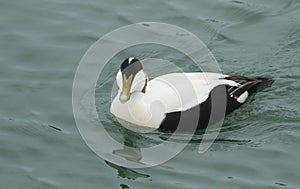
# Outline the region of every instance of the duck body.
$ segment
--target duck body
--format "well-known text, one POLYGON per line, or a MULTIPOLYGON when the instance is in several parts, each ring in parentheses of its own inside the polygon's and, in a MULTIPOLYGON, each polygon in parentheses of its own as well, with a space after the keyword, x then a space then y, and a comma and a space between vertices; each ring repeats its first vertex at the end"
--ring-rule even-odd
POLYGON ((112 102, 110 110, 117 118, 124 120, 135 125, 139 126, 172 131, 177 130, 193 130, 205 128, 221 120, 226 115, 230 113, 244 104, 249 96, 254 93, 263 86, 270 84, 273 80, 268 77, 258 77, 250 78, 239 76, 231 76, 223 74, 198 72, 192 73, 173 73, 160 76, 149 81, 147 77, 143 77, 141 70, 137 71, 132 77, 135 81, 133 82, 136 89, 140 88, 141 90, 136 90, 131 86, 129 91, 130 97, 126 101, 122 101, 124 94, 125 87, 124 80, 131 77, 123 74, 124 70, 118 72, 117 78, 117 82, 120 89, 117 95, 112 102))

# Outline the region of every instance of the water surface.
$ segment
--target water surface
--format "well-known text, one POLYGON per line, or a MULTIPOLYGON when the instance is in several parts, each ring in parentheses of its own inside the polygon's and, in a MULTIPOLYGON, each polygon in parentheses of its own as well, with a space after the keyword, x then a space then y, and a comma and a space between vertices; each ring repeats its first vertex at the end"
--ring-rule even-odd
MULTIPOLYGON (((239 0, 172 1, 168 2, 152 1, 101 1, 91 0, 83 1, 51 0, 1 1, 0 12, 0 62, 0 102, 1 106, 0 113, 1 124, 0 129, 0 188, 128 188, 241 188, 298 188, 300 184, 299 180, 300 132, 299 128, 300 114, 300 63, 300 0, 239 0), (101 159, 89 149, 79 134, 73 118, 71 101, 72 83, 76 69, 86 50, 100 37, 109 32, 122 26, 143 21, 165 22, 183 27, 196 35, 206 43, 217 59, 224 73, 247 75, 271 75, 276 80, 272 87, 257 94, 252 102, 248 104, 247 109, 237 111, 226 119, 221 133, 214 145, 205 154, 199 154, 197 140, 188 145, 186 149, 173 159, 165 164, 151 168, 132 170, 116 166, 101 159)), ((173 56, 154 50, 149 55, 173 56)), ((107 78, 114 80, 113 70, 107 78)), ((148 54, 138 54, 144 57, 148 54)))

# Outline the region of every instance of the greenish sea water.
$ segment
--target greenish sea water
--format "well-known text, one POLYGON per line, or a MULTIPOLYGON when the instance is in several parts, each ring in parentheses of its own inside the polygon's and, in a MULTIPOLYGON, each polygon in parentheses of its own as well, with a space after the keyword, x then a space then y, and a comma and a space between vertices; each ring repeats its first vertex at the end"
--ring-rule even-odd
MULTIPOLYGON (((1 0, 0 5, 0 134, 0 188, 18 189, 83 188, 89 189, 102 188, 130 188, 134 189, 161 188, 210 188, 237 189, 264 188, 268 189, 285 188, 297 189, 300 185, 300 81, 300 0, 243 0, 139 1, 129 0, 125 1, 67 0, 1 0), (113 30, 126 25, 146 21, 163 22, 179 26, 193 33, 206 43, 218 61, 224 73, 252 76, 259 75, 271 75, 275 80, 273 86, 257 94, 244 110, 238 110, 226 118, 220 136, 205 154, 199 154, 197 140, 189 144, 179 155, 162 165, 143 169, 129 169, 106 162, 91 151, 80 135, 75 123, 72 110, 72 86, 75 72, 82 57, 90 46, 100 37, 113 30)), ((173 56, 164 54, 154 48, 150 55, 173 56)), ((106 74, 110 81, 115 80, 115 71, 106 74)), ((150 54, 139 55, 145 57, 150 54)))

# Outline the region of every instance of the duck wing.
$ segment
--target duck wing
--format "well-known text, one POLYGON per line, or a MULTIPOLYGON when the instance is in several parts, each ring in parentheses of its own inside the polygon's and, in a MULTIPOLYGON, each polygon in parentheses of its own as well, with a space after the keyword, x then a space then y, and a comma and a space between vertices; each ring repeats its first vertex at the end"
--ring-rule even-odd
POLYGON ((145 96, 145 100, 150 102, 155 101, 159 101, 164 104, 165 109, 165 113, 173 112, 178 111, 184 111, 205 101, 214 87, 221 85, 236 86, 240 85, 233 80, 223 79, 229 76, 227 75, 216 73, 207 73, 201 72, 199 73, 173 73, 164 75, 153 79, 149 81, 146 91, 145 96))

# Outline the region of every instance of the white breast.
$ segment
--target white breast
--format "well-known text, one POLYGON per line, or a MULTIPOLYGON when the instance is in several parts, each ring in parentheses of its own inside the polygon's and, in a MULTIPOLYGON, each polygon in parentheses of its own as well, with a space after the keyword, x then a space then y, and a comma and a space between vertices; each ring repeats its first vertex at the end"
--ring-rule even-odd
POLYGON ((119 92, 111 104, 111 113, 117 117, 136 125, 155 128, 157 129, 167 113, 186 110, 203 102, 207 99, 210 92, 216 86, 223 84, 227 84, 233 86, 239 85, 234 81, 219 79, 227 76, 227 75, 212 73, 173 73, 158 77, 148 82, 145 94, 140 92, 132 93, 130 100, 123 104, 120 103, 119 98, 119 92))

